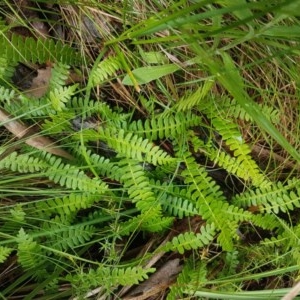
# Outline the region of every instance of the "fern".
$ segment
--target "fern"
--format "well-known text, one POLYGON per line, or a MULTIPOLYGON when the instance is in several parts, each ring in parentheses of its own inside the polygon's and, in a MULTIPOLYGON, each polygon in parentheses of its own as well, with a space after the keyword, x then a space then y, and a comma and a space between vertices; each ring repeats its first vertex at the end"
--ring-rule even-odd
POLYGON ((207 267, 206 263, 202 261, 197 261, 199 262, 195 265, 190 258, 185 263, 181 272, 176 279, 176 283, 172 285, 166 299, 170 300, 185 299, 185 294, 189 291, 194 291, 203 285, 207 282, 207 267))
POLYGON ((45 172, 45 175, 54 182, 72 189, 75 190, 79 189, 79 190, 88 192, 93 193, 104 193, 108 188, 106 184, 99 179, 93 178, 95 179, 90 179, 85 173, 74 166, 68 164, 64 164, 61 159, 53 156, 46 155, 45 158, 49 165, 49 166, 45 172))
POLYGON ((14 99, 15 95, 15 91, 4 87, 5 86, 0 86, 0 102, 5 103, 5 104, 10 105, 12 99, 14 99))
POLYGON ((12 152, 12 153, 8 155, 0 161, 0 169, 9 169, 15 172, 17 171, 21 173, 33 173, 41 171, 47 168, 48 164, 43 161, 39 158, 33 157, 27 154, 19 154, 16 152, 12 152))
POLYGON ((100 286, 104 286, 108 291, 111 291, 119 284, 124 286, 127 285, 137 284, 142 281, 148 278, 148 273, 152 273, 156 270, 153 268, 144 269, 141 267, 134 267, 120 268, 103 266, 99 266, 96 270, 91 269, 88 273, 83 273, 76 275, 69 275, 65 278, 71 282, 74 287, 79 287, 86 292, 90 289, 100 286))
POLYGON ((181 100, 180 98, 179 102, 174 105, 174 109, 180 111, 186 111, 188 112, 193 108, 197 106, 201 103, 202 103, 206 96, 209 92, 213 86, 214 82, 213 80, 208 80, 204 82, 203 86, 200 86, 195 92, 190 95, 186 96, 186 94, 181 100))
MULTIPOLYGON (((12 63, 4 54, 5 53, 1 53, 0 58, 0 82, 6 84, 10 81, 13 76, 15 69, 16 63, 12 63)), ((0 87, 3 88, 5 87, 0 87)))
POLYGON ((181 219, 185 217, 197 215, 197 210, 193 203, 191 203, 188 199, 184 199, 179 197, 175 197, 170 195, 168 197, 165 193, 165 195, 161 196, 159 200, 162 206, 163 210, 169 213, 170 215, 175 216, 181 219))
POLYGON ((140 120, 131 122, 126 128, 127 130, 136 134, 142 137, 145 137, 150 140, 155 140, 159 139, 176 137, 181 134, 185 133, 189 127, 198 125, 201 121, 200 117, 195 115, 190 112, 185 113, 187 114, 180 113, 172 114, 161 114, 151 119, 147 119, 144 123, 140 120))
POLYGON ((74 117, 75 116, 73 112, 67 111, 63 110, 65 111, 60 111, 55 114, 49 114, 50 119, 46 119, 42 125, 41 123, 41 127, 43 130, 43 132, 48 134, 55 135, 61 134, 64 132, 70 132, 71 130, 71 121, 74 117))
POLYGON ((102 138, 107 142, 109 146, 115 150, 120 154, 128 158, 136 159, 140 161, 145 161, 154 165, 161 164, 168 164, 173 162, 175 160, 157 146, 155 146, 146 139, 140 138, 136 135, 129 133, 125 134, 123 130, 116 132, 113 130, 105 129, 107 130, 101 130, 99 133, 100 138, 102 138))
POLYGON ((27 119, 28 118, 35 117, 48 117, 50 113, 51 114, 55 114, 56 112, 52 107, 52 106, 49 100, 45 97, 34 99, 34 102, 32 98, 31 98, 21 94, 15 101, 11 101, 9 104, 5 102, 4 108, 12 114, 15 115, 25 115, 27 119))
POLYGON ((124 120, 128 119, 129 114, 123 114, 120 109, 112 109, 109 105, 102 101, 94 101, 87 98, 81 98, 73 97, 70 102, 66 104, 67 108, 72 111, 78 116, 81 116, 82 120, 84 120, 89 117, 95 114, 100 115, 101 121, 107 123, 111 124, 115 124, 116 126, 120 126, 121 122, 126 121, 124 120))
POLYGON ((128 160, 124 160, 119 163, 121 169, 122 175, 120 179, 128 193, 130 198, 135 202, 137 207, 141 212, 148 213, 153 210, 157 210, 157 213, 160 212, 161 208, 152 190, 150 185, 149 180, 146 176, 142 166, 138 163, 133 161, 128 160))
POLYGON ((44 223, 49 226, 44 226, 43 231, 49 232, 54 234, 47 235, 47 242, 44 244, 48 246, 49 251, 53 250, 52 249, 60 251, 66 251, 70 249, 74 250, 77 246, 83 246, 86 242, 90 241, 95 232, 95 227, 88 225, 82 225, 74 227, 68 225, 64 225, 60 224, 60 219, 54 219, 51 224, 44 223))
POLYGON ((83 193, 85 192, 79 193, 71 193, 63 197, 59 197, 52 199, 41 200, 33 203, 28 207, 32 207, 32 210, 37 212, 40 216, 46 218, 46 216, 49 216, 57 214, 62 216, 66 216, 71 215, 77 212, 82 209, 90 208, 95 202, 99 201, 99 197, 89 193, 83 193))
POLYGON ((118 59, 118 58, 110 56, 102 61, 96 66, 94 68, 90 77, 90 82, 93 87, 99 85, 103 83, 118 70, 120 69, 120 63, 118 59))
POLYGON ((215 228, 214 224, 207 224, 206 226, 202 226, 200 230, 200 233, 197 234, 193 232, 187 232, 179 235, 175 237, 169 242, 160 249, 160 250, 167 251, 177 251, 181 254, 183 254, 186 250, 197 249, 209 244, 214 238, 215 236, 215 228))
POLYGON ((74 94, 77 88, 77 85, 72 85, 72 86, 56 88, 57 89, 51 89, 51 91, 49 93, 48 98, 51 103, 54 110, 58 112, 63 111, 61 110, 65 109, 66 103, 70 101, 71 98, 74 94))
POLYGON ((245 207, 256 206, 260 207, 261 212, 265 212, 269 213, 273 212, 277 214, 279 211, 286 212, 292 210, 296 207, 300 207, 300 198, 299 179, 294 178, 288 181, 286 186, 279 182, 277 183, 273 183, 271 187, 266 188, 262 187, 258 189, 252 190, 239 195, 237 195, 233 198, 233 202, 237 205, 245 207))
POLYGON ((33 241, 33 239, 30 235, 25 232, 23 228, 21 228, 17 237, 18 249, 18 260, 22 267, 28 270, 29 269, 37 268, 41 266, 45 261, 45 255, 42 251, 42 249, 40 245, 35 241, 33 241))
POLYGON ((10 254, 13 250, 12 248, 11 248, 0 246, 0 263, 6 262, 5 261, 10 254))
POLYGON ((247 144, 243 142, 241 135, 237 127, 237 125, 227 120, 223 120, 216 117, 212 119, 212 123, 216 130, 221 134, 222 138, 233 152, 234 157, 234 161, 226 161, 226 155, 213 157, 216 161, 216 162, 226 169, 230 169, 232 171, 236 169, 240 175, 242 175, 246 180, 251 178, 253 185, 258 186, 267 186, 271 184, 260 171, 257 165, 250 155, 251 150, 247 144), (241 169, 247 170, 248 174, 248 178, 247 178, 246 174, 241 171, 241 169), (235 169, 231 166, 235 164, 239 165, 239 167, 235 169))
POLYGON ((2 46, 2 55, 4 55, 10 63, 19 62, 23 62, 27 63, 29 61, 36 63, 44 63, 48 61, 58 62, 62 62, 69 65, 76 65, 81 63, 82 59, 81 55, 69 46, 64 44, 60 41, 55 41, 48 38, 44 40, 40 39, 35 40, 30 37, 24 38, 13 33, 10 38, 3 34, 0 37, 0 43, 2 46))
POLYGON ((185 183, 189 185, 188 192, 190 198, 196 206, 200 215, 201 215, 203 219, 207 220, 211 223, 215 223, 216 229, 221 230, 218 239, 223 248, 228 250, 232 249, 233 242, 232 239, 235 235, 234 233, 237 227, 237 222, 249 218, 249 215, 242 210, 227 203, 225 198, 217 185, 208 175, 204 168, 199 167, 192 157, 183 156, 182 158, 187 168, 181 174, 185 179, 185 183))
MULTIPOLYGON (((217 107, 215 108, 217 109, 224 112, 224 114, 226 113, 227 118, 234 119, 239 119, 247 121, 247 122, 252 121, 252 117, 239 105, 235 99, 223 98, 217 102, 217 98, 216 101, 214 101, 217 107)), ((279 123, 279 111, 273 107, 270 107, 263 104, 257 104, 260 106, 261 110, 264 114, 272 123, 277 124, 279 123)))
POLYGON ((83 135, 85 141, 94 140, 102 140, 106 142, 110 148, 116 151, 120 156, 128 158, 135 159, 141 162, 147 162, 155 165, 159 164, 160 165, 174 163, 175 159, 173 158, 157 146, 155 146, 149 141, 131 133, 125 133, 124 130, 118 130, 114 128, 104 128, 100 127, 98 132, 91 130, 87 130, 80 134, 80 136, 83 135))

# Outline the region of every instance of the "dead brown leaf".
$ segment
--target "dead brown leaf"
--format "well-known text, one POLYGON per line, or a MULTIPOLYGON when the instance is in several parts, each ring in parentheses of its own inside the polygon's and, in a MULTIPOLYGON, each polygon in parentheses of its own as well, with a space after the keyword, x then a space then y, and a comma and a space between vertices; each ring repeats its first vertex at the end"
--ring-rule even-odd
POLYGON ((0 122, 4 126, 14 135, 19 138, 24 138, 25 143, 37 149, 43 150, 49 153, 62 157, 69 159, 74 159, 71 155, 64 150, 60 148, 52 141, 48 138, 32 132, 31 128, 28 127, 9 115, 8 113, 1 109, 0 110, 0 122))
POLYGON ((27 90, 23 93, 29 97, 33 97, 38 98, 42 97, 46 94, 48 90, 51 77, 51 68, 52 67, 48 66, 45 69, 41 69, 37 70, 38 74, 32 81, 31 88, 27 90))

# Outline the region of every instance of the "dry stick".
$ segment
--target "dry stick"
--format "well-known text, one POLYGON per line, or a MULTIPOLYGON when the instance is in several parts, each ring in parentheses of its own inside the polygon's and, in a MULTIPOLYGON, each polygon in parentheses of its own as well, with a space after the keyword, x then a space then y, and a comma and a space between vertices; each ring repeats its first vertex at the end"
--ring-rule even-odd
POLYGON ((291 300, 295 298, 300 292, 300 280, 285 296, 280 299, 283 300, 291 300))
POLYGON ((20 139, 24 138, 25 143, 35 148, 46 151, 46 152, 62 157, 69 159, 74 159, 71 155, 62 149, 58 148, 53 141, 46 137, 36 134, 31 134, 30 129, 14 118, 10 116, 7 112, 0 108, 0 124, 4 126, 13 134, 20 139))

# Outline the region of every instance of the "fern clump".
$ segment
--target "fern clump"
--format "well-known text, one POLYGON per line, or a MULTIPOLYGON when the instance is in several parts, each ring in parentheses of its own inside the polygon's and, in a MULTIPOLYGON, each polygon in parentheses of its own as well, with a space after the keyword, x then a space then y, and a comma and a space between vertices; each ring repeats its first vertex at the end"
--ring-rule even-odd
MULTIPOLYGON (((300 194, 298 172, 298 105, 290 104, 290 118, 281 112, 291 103, 290 90, 297 90, 292 84, 298 81, 294 55, 297 47, 287 50, 290 41, 271 41, 273 35, 298 36, 297 30, 280 30, 272 25, 285 22, 293 23, 291 7, 283 3, 270 6, 251 1, 232 6, 231 1, 218 1, 218 6, 204 1, 180 1, 176 3, 143 2, 129 6, 127 1, 119 1, 117 10, 113 2, 97 1, 92 5, 34 3, 29 1, 12 4, 5 0, 0 11, 0 141, 0 190, 1 198, 0 221, 0 259, 6 281, 0 281, 1 296, 5 298, 34 299, 38 297, 61 299, 97 297, 103 299, 151 298, 158 294, 166 299, 243 297, 244 289, 274 287, 273 275, 297 279, 299 268, 299 220, 300 194), (289 68, 282 72, 285 61, 275 62, 279 56, 287 56, 289 68), (167 264, 174 257, 178 265, 165 271, 167 264), (271 57, 276 64, 276 73, 267 65, 271 57), (252 80, 261 73, 270 79, 252 80), (80 31, 83 27, 93 35, 88 37, 80 31), (277 87, 277 80, 282 77, 287 80, 277 87), (18 12, 29 18, 22 23, 18 12), (28 30, 26 34, 18 33, 20 28, 28 30), (291 135, 288 129, 297 127, 291 135), (261 91, 263 85, 268 86, 266 91, 261 91), (265 276, 268 280, 259 282, 265 276)), ((283 289, 291 283, 284 281, 283 289)))

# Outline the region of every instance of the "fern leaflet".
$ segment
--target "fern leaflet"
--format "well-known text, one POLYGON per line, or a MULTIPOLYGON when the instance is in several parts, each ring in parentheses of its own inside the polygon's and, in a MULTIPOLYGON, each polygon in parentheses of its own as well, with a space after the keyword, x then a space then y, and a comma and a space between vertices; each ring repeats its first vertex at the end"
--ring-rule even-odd
POLYGON ((181 254, 183 254, 186 250, 197 249, 202 247, 208 244, 214 239, 215 233, 215 227, 213 223, 201 227, 200 233, 188 232, 183 233, 175 237, 169 242, 160 249, 160 250, 167 251, 177 251, 181 254))

